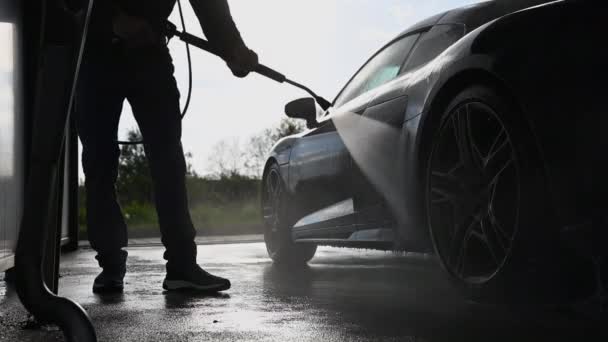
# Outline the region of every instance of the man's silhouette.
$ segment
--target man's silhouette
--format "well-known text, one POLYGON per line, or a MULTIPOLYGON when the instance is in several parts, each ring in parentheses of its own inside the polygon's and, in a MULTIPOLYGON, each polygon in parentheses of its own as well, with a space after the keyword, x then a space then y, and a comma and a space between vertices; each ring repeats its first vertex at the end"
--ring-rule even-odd
MULTIPOLYGON (((115 194, 119 149, 116 142, 119 120, 124 100, 128 100, 145 141, 145 148, 153 180, 156 206, 165 253, 167 274, 162 287, 167 290, 186 289, 221 291, 231 288, 229 280, 211 275, 200 268, 196 261, 195 231, 189 215, 185 184, 186 165, 181 144, 181 127, 178 89, 173 75, 174 69, 163 31, 165 23, 175 4, 175 0, 116 0, 96 2, 92 14, 87 45, 81 69, 77 101, 77 126, 83 149, 83 167, 86 178, 88 235, 92 247, 97 253, 96 257, 103 270, 94 283, 93 292, 105 292, 122 291, 126 260, 127 228, 115 194)), ((257 55, 246 47, 231 17, 227 0, 190 0, 206 36, 221 52, 235 76, 244 77, 257 66, 257 55)))

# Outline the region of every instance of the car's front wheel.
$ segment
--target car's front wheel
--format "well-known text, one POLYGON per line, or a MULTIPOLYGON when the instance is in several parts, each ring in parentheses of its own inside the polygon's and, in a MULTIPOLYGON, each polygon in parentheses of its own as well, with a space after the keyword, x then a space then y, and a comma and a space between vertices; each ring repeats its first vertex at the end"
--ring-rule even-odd
POLYGON ((294 222, 292 217, 293 209, 290 205, 283 180, 281 176, 280 169, 277 164, 273 164, 266 171, 263 178, 263 184, 262 207, 264 219, 264 238, 268 254, 273 261, 278 264, 299 265, 304 265, 313 258, 317 248, 316 245, 294 243, 291 234, 291 228, 294 222))
POLYGON ((539 261, 550 259, 551 251, 556 247, 554 237, 550 229, 552 222, 545 195, 543 179, 533 141, 520 112, 510 101, 493 88, 482 86, 474 86, 463 90, 454 96, 441 112, 441 122, 435 129, 431 145, 431 151, 426 164, 425 183, 425 196, 427 219, 435 249, 444 267, 455 281, 474 299, 485 301, 523 299, 529 295, 538 294, 538 285, 547 283, 541 277, 552 273, 547 264, 539 261))

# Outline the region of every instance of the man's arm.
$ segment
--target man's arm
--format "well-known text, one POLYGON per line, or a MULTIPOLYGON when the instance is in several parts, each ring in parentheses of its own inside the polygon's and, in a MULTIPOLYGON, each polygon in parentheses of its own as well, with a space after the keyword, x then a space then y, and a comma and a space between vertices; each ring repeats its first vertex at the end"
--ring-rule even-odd
POLYGON ((232 18, 227 0, 189 0, 201 24, 204 33, 207 39, 219 50, 231 69, 234 75, 240 77, 246 76, 249 72, 254 70, 258 63, 258 56, 246 46, 232 18))
POLYGON ((237 45, 245 45, 237 28, 232 18, 227 0, 189 0, 199 20, 206 38, 220 50, 225 53, 237 45))

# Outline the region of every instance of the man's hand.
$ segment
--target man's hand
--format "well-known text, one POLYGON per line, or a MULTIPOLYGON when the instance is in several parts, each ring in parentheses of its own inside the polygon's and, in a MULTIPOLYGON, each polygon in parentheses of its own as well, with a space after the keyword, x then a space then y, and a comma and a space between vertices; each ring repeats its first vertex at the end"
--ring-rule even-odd
POLYGON ((256 53, 248 48, 244 44, 231 50, 226 58, 227 63, 232 72, 234 76, 241 78, 246 77, 248 74, 256 69, 258 65, 258 57, 256 53))
POLYGON ((160 40, 158 36, 146 20, 142 18, 129 15, 121 11, 114 16, 113 23, 113 28, 114 34, 123 40, 129 45, 133 47, 144 47, 158 44, 160 40))

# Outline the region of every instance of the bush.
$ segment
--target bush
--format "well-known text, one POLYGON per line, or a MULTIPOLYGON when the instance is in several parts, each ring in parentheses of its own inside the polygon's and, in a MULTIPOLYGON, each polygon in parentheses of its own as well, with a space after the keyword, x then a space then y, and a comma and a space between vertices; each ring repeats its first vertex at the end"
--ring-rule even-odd
MULTIPOLYGON (((262 224, 260 204, 260 180, 237 175, 222 177, 218 179, 212 179, 202 178, 195 175, 187 177, 187 188, 192 219, 199 235, 217 235, 256 234, 262 232, 262 224)), ((119 196, 125 220, 129 228, 129 237, 146 237, 159 236, 158 219, 154 205, 151 201, 129 200, 123 196, 119 196)), ((86 215, 85 190, 82 185, 79 189, 80 198, 79 219, 81 227, 81 238, 86 238, 86 215)))

